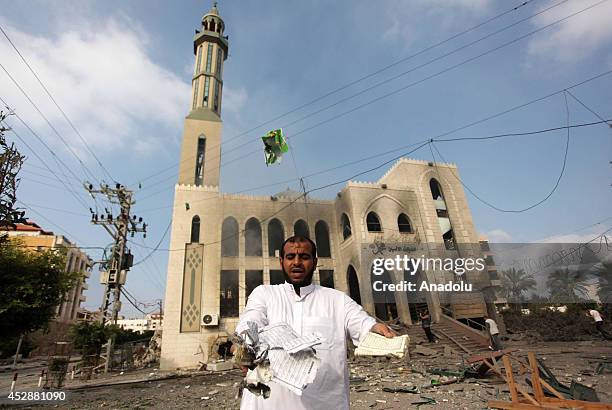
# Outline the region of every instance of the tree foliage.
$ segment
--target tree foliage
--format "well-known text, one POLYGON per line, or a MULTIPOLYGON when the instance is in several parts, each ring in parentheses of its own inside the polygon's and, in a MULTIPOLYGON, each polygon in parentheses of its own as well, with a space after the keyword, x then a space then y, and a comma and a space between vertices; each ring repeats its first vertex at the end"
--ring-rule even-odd
POLYGON ((109 338, 115 333, 117 329, 111 326, 105 326, 99 322, 95 322, 81 321, 72 326, 70 333, 75 347, 82 350, 83 355, 99 355, 101 350, 102 345, 106 343, 109 338))
MULTIPOLYGON (((20 179, 16 176, 20 170, 25 158, 17 149, 14 144, 7 144, 4 133, 10 129, 2 124, 11 112, 7 113, 0 111, 0 226, 12 226, 17 222, 23 222, 24 213, 20 212, 15 209, 15 204, 17 200, 16 193, 20 179)), ((7 238, 0 238, 1 242, 7 238)))
POLYGON ((603 261, 600 266, 596 268, 595 274, 598 280, 598 287, 597 294, 599 298, 601 303, 606 303, 604 304, 612 303, 612 261, 603 261))
POLYGON ((588 276, 588 272, 580 270, 572 271, 568 269, 559 269, 551 273, 546 282, 548 289, 549 287, 551 301, 557 303, 577 303, 585 301, 588 296, 587 282, 588 276))
POLYGON ((23 247, 19 241, 11 240, 0 243, 0 333, 3 338, 9 338, 44 328, 55 313, 56 307, 62 302, 64 297, 73 286, 79 277, 78 273, 65 272, 66 260, 65 252, 57 249, 50 249, 42 251, 33 251, 23 247))
POLYGON ((504 295, 508 300, 508 302, 516 304, 515 307, 518 308, 519 304, 525 301, 525 297, 527 293, 535 289, 537 284, 532 275, 526 273, 524 270, 512 268, 501 272, 502 291, 504 295))

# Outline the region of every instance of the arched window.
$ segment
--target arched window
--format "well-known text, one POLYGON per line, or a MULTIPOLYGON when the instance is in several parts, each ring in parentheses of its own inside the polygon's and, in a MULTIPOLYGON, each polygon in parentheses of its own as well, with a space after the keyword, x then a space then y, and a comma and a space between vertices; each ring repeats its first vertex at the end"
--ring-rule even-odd
POLYGON ((204 21, 203 26, 204 30, 208 30, 208 21, 204 21))
POLYGON ((203 184, 204 168, 205 158, 206 140, 204 136, 200 136, 198 139, 196 160, 195 173, 195 185, 200 186, 203 184))
POLYGON ((259 222, 256 218, 250 218, 245 225, 245 256, 262 256, 262 237, 261 226, 259 222))
POLYGON ((200 238, 200 216, 196 215, 192 217, 191 228, 190 242, 193 243, 198 243, 200 238))
POLYGON ((317 248, 317 252, 319 257, 331 257, 329 234, 328 224, 324 221, 321 220, 316 223, 315 228, 315 236, 317 248))
POLYGON ((448 209, 444 197, 440 184, 436 179, 432 178, 429 183, 435 208, 442 234, 442 238, 446 248, 450 250, 455 249, 456 245, 452 226, 449 217, 448 209))
POLYGON ((433 200, 444 199, 440 185, 438 181, 434 178, 433 177, 430 181, 430 188, 432 195, 433 200))
POLYGON ((373 212, 369 212, 366 218, 367 228, 369 232, 381 232, 382 230, 380 220, 377 214, 373 212))
POLYGON ((284 231, 282 223, 278 219, 274 218, 269 222, 268 227, 268 242, 269 256, 276 256, 275 251, 277 250, 280 252, 281 247, 284 240, 284 231))
POLYGON ((222 236, 221 240, 222 256, 229 257, 238 257, 239 237, 239 233, 238 235, 239 227, 237 221, 232 217, 228 217, 223 221, 222 228, 222 236))
POLYGON ((357 303, 361 306, 361 301, 359 285, 357 274, 353 266, 349 264, 347 271, 347 279, 349 290, 349 296, 357 303))
POLYGON ((216 31, 216 27, 215 22, 214 20, 211 20, 210 25, 210 31, 216 31))
POLYGON ((412 227, 409 220, 408 216, 403 213, 401 213, 398 217, 398 229, 400 233, 411 233, 412 231, 412 227))
POLYGON ((341 217, 341 226, 343 238, 344 239, 346 240, 348 238, 352 235, 352 232, 349 218, 348 217, 344 212, 341 217))
POLYGON ((310 238, 309 233, 309 229, 308 225, 304 220, 300 219, 294 223, 294 235, 298 236, 302 236, 308 238, 310 238))

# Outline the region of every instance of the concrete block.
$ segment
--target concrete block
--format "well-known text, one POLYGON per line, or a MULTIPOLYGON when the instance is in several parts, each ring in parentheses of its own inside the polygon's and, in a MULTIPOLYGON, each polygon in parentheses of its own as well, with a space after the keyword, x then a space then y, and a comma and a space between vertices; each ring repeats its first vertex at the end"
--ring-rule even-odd
POLYGON ((222 371, 231 370, 233 367, 234 362, 230 360, 231 361, 219 361, 211 363, 207 363, 206 370, 211 371, 222 371))

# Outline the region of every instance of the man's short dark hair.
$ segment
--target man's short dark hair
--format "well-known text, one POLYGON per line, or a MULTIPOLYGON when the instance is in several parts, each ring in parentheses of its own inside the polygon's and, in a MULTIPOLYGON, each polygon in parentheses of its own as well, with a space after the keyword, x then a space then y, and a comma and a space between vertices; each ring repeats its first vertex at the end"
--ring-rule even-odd
POLYGON ((281 247, 280 252, 280 257, 283 258, 285 253, 284 248, 287 243, 302 243, 306 242, 310 243, 310 244, 312 248, 312 255, 310 255, 314 258, 317 258, 317 250, 316 245, 310 238, 303 236, 299 235, 295 235, 288 238, 284 241, 281 247))

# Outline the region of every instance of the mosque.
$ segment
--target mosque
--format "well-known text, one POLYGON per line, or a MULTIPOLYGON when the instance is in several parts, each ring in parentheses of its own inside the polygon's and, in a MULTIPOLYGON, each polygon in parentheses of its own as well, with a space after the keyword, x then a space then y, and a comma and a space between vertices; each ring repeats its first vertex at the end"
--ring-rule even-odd
MULTIPOLYGON (((215 346, 233 332, 250 292, 259 284, 278 284, 284 281, 278 260, 280 246, 285 238, 295 234, 307 236, 317 243, 319 260, 313 282, 346 292, 369 312, 382 320, 396 319, 408 325, 415 323, 419 309, 428 308, 435 322, 443 318, 455 321, 480 318, 492 308, 485 297, 492 284, 486 269, 467 273, 461 279, 473 284, 473 292, 389 292, 381 298, 373 295, 371 260, 373 255, 400 250, 430 257, 438 255, 480 256, 479 241, 456 165, 402 158, 394 163, 377 182, 350 181, 331 199, 304 198, 290 189, 271 196, 254 196, 219 192, 222 133, 223 67, 228 55, 229 44, 225 24, 215 4, 204 16, 194 38, 195 59, 190 110, 185 119, 178 178, 175 190, 170 247, 168 264, 161 364, 162 369, 192 368, 208 361, 214 354, 215 346)), ((383 279, 388 282, 414 281, 449 282, 455 273, 432 269, 415 272, 385 272, 383 279)))

